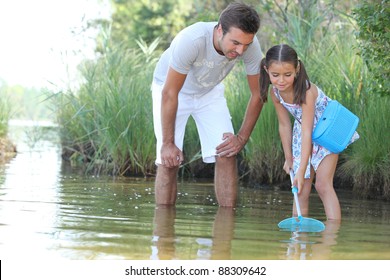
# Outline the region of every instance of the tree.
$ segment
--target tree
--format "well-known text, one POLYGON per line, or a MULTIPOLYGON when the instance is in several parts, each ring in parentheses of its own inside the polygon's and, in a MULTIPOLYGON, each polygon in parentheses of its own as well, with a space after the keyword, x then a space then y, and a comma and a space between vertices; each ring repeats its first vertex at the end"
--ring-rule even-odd
POLYGON ((389 0, 383 0, 381 1, 366 1, 358 6, 353 13, 359 29, 356 33, 356 36, 359 41, 360 51, 363 58, 372 76, 372 82, 367 86, 374 92, 376 92, 382 95, 389 95, 390 81, 390 56, 389 52, 390 46, 390 7, 389 0))
POLYGON ((130 47, 134 47, 137 39, 141 39, 148 44, 152 43, 157 37, 161 37, 161 46, 166 47, 177 33, 186 26, 186 22, 190 18, 192 7, 192 2, 185 0, 163 0, 159 1, 145 0, 113 0, 114 12, 112 16, 111 39, 115 42, 123 42, 130 47))

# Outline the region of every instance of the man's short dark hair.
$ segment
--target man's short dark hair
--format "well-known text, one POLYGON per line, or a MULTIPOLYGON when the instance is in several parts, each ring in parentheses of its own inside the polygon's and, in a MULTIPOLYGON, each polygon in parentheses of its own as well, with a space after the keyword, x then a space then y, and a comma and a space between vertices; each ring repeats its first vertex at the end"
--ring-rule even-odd
POLYGON ((231 27, 235 27, 241 30, 245 33, 252 34, 256 34, 260 26, 260 18, 258 14, 254 9, 254 8, 246 4, 242 3, 235 2, 230 4, 221 12, 218 24, 220 24, 225 35, 229 31, 231 27))

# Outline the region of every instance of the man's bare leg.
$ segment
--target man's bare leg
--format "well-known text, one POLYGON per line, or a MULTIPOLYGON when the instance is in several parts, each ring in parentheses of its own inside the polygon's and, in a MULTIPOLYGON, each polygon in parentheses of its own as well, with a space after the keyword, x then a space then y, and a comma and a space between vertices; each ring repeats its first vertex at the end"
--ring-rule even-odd
POLYGON ((178 168, 169 168, 159 165, 157 169, 157 173, 155 181, 155 200, 157 205, 174 205, 176 201, 177 195, 177 176, 178 168))
POLYGON ((220 206, 225 207, 235 207, 237 198, 238 182, 238 177, 237 162, 236 157, 229 157, 231 158, 223 157, 217 157, 215 165, 215 189, 217 200, 220 206))

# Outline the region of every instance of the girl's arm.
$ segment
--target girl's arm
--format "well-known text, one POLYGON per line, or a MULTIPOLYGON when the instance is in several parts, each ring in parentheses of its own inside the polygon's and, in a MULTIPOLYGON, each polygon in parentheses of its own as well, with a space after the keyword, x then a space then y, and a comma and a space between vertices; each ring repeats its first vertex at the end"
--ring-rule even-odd
POLYGON ((315 105, 318 94, 318 91, 316 86, 312 84, 311 88, 306 92, 306 102, 302 104, 302 120, 301 127, 302 125, 301 148, 301 158, 300 165, 295 176, 294 185, 298 186, 298 194, 301 190, 303 188, 305 171, 312 153, 312 135, 314 119, 315 111, 315 105))
POLYGON ((283 106, 271 90, 271 97, 275 107, 276 112, 278 117, 279 125, 279 133, 281 140, 285 157, 285 161, 283 169, 284 169, 288 175, 291 168, 293 168, 292 145, 292 126, 289 113, 283 106))

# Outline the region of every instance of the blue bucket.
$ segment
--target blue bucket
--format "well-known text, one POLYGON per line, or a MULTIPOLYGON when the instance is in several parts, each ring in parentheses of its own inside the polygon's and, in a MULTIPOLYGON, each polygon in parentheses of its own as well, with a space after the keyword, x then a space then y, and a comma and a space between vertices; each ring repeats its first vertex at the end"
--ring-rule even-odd
POLYGON ((312 135, 312 141, 324 147, 330 151, 334 153, 339 153, 343 151, 347 146, 357 128, 359 122, 359 118, 341 104, 335 100, 331 100, 328 104, 319 120, 318 121, 312 135))

